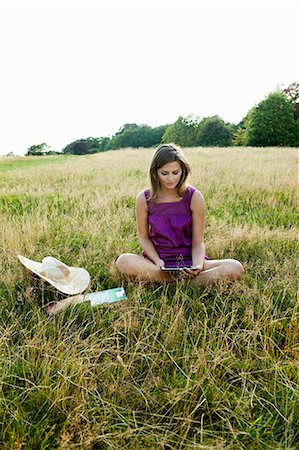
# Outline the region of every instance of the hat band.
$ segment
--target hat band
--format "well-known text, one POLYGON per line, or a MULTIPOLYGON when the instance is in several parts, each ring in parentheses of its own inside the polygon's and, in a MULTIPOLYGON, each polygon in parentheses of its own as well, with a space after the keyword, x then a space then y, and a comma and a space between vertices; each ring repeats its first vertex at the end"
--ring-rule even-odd
POLYGON ((70 273, 70 271, 66 266, 60 265, 59 266, 49 267, 41 271, 40 270, 40 274, 55 281, 60 281, 68 277, 70 273))

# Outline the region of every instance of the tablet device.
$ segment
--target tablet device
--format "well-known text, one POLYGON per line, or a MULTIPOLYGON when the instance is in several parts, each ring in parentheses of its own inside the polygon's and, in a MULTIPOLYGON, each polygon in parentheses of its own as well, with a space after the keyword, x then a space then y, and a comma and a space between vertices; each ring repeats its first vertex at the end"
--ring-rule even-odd
POLYGON ((161 269, 164 271, 182 271, 188 268, 189 267, 162 267, 161 269))

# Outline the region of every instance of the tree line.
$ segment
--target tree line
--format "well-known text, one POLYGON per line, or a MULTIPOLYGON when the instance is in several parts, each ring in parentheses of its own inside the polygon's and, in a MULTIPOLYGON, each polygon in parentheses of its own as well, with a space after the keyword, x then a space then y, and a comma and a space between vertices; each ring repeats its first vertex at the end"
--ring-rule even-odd
POLYGON ((132 123, 125 124, 111 137, 92 137, 77 140, 69 144, 60 152, 54 152, 44 143, 32 146, 27 151, 26 155, 67 154, 79 155, 97 153, 126 147, 143 148, 152 147, 162 143, 173 142, 183 147, 201 146, 206 147, 216 146, 220 147, 237 146, 299 146, 299 83, 293 83, 286 88, 278 88, 250 110, 238 125, 227 122, 217 115, 206 117, 201 119, 196 116, 179 117, 173 124, 168 124, 153 128, 147 125, 132 123))

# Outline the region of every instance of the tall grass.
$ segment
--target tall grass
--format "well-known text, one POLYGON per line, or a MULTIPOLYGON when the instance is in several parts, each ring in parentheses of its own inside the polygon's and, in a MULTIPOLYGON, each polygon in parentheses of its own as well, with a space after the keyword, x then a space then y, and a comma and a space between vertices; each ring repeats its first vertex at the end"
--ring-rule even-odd
POLYGON ((245 274, 242 280, 233 284, 220 284, 207 288, 192 288, 188 285, 156 286, 125 284, 128 300, 116 305, 93 308, 86 304, 77 305, 49 318, 41 306, 61 298, 54 289, 34 278, 22 268, 16 257, 18 253, 38 261, 50 254, 71 265, 84 267, 90 272, 92 281, 90 290, 95 291, 123 284, 115 270, 114 260, 122 252, 140 252, 137 241, 134 205, 136 194, 147 186, 147 168, 152 154, 151 150, 125 150, 74 158, 44 157, 41 165, 32 157, 26 168, 17 161, 0 173, 0 269, 1 273, 0 290, 0 449, 84 449, 116 449, 291 450, 299 449, 299 341, 297 283, 298 237, 296 191, 297 150, 284 148, 208 149, 196 148, 184 150, 194 170, 190 182, 203 192, 206 203, 206 247, 210 258, 236 257, 244 264, 245 274))

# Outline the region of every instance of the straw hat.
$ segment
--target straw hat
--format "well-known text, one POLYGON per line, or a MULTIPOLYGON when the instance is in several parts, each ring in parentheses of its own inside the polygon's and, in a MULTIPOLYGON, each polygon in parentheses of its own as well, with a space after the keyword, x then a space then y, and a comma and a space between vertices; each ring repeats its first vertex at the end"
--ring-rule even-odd
POLYGON ((21 263, 32 272, 55 287, 60 292, 70 295, 78 294, 84 291, 87 287, 90 281, 90 275, 84 268, 68 267, 67 265, 53 257, 49 256, 43 258, 42 263, 36 262, 21 255, 17 255, 21 263))

